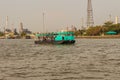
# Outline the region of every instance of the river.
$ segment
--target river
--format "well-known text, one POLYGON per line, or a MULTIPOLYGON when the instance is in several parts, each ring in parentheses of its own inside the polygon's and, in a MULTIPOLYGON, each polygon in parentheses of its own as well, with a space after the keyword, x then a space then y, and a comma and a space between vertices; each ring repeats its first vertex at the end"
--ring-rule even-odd
POLYGON ((120 78, 120 39, 77 39, 75 44, 73 45, 36 45, 34 44, 34 40, 16 39, 0 39, 0 80, 119 80, 120 78))

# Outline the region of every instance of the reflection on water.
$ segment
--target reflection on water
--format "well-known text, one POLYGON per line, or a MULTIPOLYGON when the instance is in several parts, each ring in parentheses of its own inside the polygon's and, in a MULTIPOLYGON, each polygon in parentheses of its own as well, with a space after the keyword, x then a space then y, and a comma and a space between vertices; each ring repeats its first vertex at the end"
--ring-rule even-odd
POLYGON ((33 40, 0 40, 0 80, 119 80, 120 78, 120 40, 118 39, 78 39, 76 43, 73 45, 35 45, 33 40))

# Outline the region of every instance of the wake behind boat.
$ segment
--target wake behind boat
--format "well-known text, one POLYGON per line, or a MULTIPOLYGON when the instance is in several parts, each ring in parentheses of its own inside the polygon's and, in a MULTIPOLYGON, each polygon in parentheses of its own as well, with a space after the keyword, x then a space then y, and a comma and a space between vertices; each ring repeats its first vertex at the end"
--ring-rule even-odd
POLYGON ((74 32, 70 31, 59 31, 61 32, 51 33, 44 33, 36 34, 36 38, 38 38, 34 41, 35 43, 36 44, 74 44, 75 42, 74 32))

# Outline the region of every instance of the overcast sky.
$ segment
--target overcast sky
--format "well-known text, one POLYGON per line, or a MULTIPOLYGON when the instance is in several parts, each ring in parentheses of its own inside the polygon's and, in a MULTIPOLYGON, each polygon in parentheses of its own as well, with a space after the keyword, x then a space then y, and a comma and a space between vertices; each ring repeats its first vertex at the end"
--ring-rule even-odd
MULTIPOLYGON (((76 26, 78 29, 80 28, 82 24, 81 21, 83 17, 84 21, 84 26, 86 26, 87 8, 87 0, 0 0, 0 25, 1 29, 5 26, 6 22, 6 16, 8 16, 9 20, 9 26, 7 27, 11 28, 13 27, 18 29, 19 27, 19 23, 22 22, 23 22, 24 27, 29 29, 34 32, 42 32, 43 30, 43 11, 45 14, 45 26, 46 30, 50 32, 62 29, 66 27, 70 27, 72 25, 76 26)), ((107 20, 109 20, 109 15, 111 15, 111 19, 114 21, 115 16, 116 16, 120 17, 120 0, 92 0, 93 13, 95 25, 99 25, 104 23, 107 20)))

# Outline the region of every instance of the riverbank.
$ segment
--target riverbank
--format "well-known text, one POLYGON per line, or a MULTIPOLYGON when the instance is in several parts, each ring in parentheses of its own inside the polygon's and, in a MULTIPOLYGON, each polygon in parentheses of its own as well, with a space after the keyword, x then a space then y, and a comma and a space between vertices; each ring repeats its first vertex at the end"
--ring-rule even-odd
MULTIPOLYGON (((85 39, 119 39, 120 37, 120 35, 106 35, 102 36, 78 36, 74 38, 85 39)), ((0 37, 0 39, 6 39, 4 36, 2 37, 0 37)), ((24 38, 18 38, 21 39, 26 39, 24 38)), ((32 39, 34 39, 33 37, 32 39)))
POLYGON ((31 36, 27 36, 21 37, 17 36, 19 37, 9 37, 1 36, 0 39, 34 39, 36 37, 31 36))
POLYGON ((75 38, 86 39, 116 39, 120 38, 120 35, 106 35, 102 36, 79 36, 75 38))
POLYGON ((0 39, 5 39, 5 37, 3 36, 1 36, 0 39))

